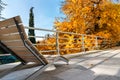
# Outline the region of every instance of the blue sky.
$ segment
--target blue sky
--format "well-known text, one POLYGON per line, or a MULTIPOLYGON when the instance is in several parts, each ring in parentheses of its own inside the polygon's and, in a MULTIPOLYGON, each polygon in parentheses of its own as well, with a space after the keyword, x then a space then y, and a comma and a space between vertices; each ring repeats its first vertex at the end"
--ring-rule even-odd
POLYGON ((2 16, 6 17, 4 18, 9 18, 15 16, 20 15, 22 19, 24 25, 28 26, 29 16, 29 9, 32 7, 34 7, 34 11, 35 23, 35 27, 50 29, 53 29, 53 23, 55 19, 55 17, 64 17, 64 16, 60 10, 61 4, 62 1, 65 1, 63 0, 1 0, 7 4, 7 5, 2 13, 2 16))
POLYGON ((35 23, 35 27, 50 29, 53 29, 53 23, 55 19, 55 17, 60 17, 65 16, 61 13, 60 9, 61 5, 61 1, 65 1, 63 0, 1 0, 7 4, 7 5, 2 13, 2 16, 6 17, 4 18, 9 18, 15 16, 20 15, 22 19, 24 25, 28 26, 29 16, 29 9, 32 7, 34 7, 34 11, 35 23))

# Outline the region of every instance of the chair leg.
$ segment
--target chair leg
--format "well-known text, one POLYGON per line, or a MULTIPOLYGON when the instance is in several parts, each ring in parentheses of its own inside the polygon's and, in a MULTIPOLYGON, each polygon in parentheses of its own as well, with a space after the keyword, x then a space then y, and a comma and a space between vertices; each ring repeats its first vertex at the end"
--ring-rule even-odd
POLYGON ((17 70, 24 65, 22 63, 18 65, 11 69, 4 71, 1 73, 0 74, 0 78, 1 78, 10 73, 17 70))
POLYGON ((25 80, 35 80, 35 78, 41 74, 45 69, 52 65, 53 65, 54 62, 60 60, 64 61, 68 64, 69 64, 69 60, 66 58, 62 56, 60 56, 56 58, 53 62, 41 67, 41 68, 26 78, 25 80))
POLYGON ((25 80, 33 80, 38 76, 47 68, 53 64, 54 63, 50 63, 46 65, 41 67, 41 68, 26 78, 25 80))
POLYGON ((55 58, 54 62, 59 61, 57 60, 61 60, 67 63, 68 64, 69 64, 69 60, 66 58, 62 56, 57 56, 59 57, 55 58))

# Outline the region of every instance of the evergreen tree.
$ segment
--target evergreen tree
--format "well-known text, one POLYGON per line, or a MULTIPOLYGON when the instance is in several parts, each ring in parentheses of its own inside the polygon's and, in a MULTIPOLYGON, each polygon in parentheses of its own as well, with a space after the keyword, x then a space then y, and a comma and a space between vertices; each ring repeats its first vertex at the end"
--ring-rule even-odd
POLYGON ((5 5, 6 7, 6 4, 1 1, 3 0, 0 0, 0 15, 0 19, 5 19, 5 18, 1 16, 2 14, 1 13, 4 8, 5 5))
MULTIPOLYGON (((29 20, 29 27, 33 27, 34 29, 34 17, 33 8, 35 7, 31 7, 30 9, 29 20)), ((34 30, 30 29, 29 28, 28 35, 31 36, 35 36, 35 34, 34 30)), ((29 37, 29 39, 32 43, 36 43, 36 41, 34 37, 29 37)))
MULTIPOLYGON (((1 17, 1 13, 4 8, 4 6, 5 6, 7 5, 3 3, 2 0, 0 0, 0 19, 3 19, 3 17, 1 17)), ((7 51, 3 50, 0 46, 0 54, 2 54, 6 52, 7 51)))

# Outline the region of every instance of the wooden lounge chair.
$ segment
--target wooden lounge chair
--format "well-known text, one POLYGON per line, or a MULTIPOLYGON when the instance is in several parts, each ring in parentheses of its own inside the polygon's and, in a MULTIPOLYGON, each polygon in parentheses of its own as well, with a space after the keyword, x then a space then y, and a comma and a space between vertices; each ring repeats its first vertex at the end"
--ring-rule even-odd
MULTIPOLYGON (((22 22, 19 16, 18 16, 2 21, 0 21, 0 47, 4 48, 5 51, 6 49, 6 51, 11 53, 13 55, 22 62, 21 63, 21 64, 15 67, 14 68, 4 72, 5 73, 0 73, 0 78, 1 78, 7 74, 18 69, 20 67, 27 64, 27 63, 32 62, 33 62, 40 65, 41 67, 42 65, 42 69, 40 66, 40 69, 33 74, 29 76, 26 80, 33 80, 35 76, 36 76, 42 72, 53 63, 49 63, 49 61, 40 53, 39 52, 32 44, 27 38, 24 28, 22 24, 22 22)), ((68 63, 68 60, 62 56, 58 56, 60 57, 56 59, 62 59, 66 62, 68 63)))

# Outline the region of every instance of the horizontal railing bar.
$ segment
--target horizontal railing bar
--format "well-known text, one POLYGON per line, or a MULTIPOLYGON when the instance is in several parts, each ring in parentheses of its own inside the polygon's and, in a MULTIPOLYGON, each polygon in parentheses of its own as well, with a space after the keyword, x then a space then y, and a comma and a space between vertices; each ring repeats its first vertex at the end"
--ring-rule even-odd
POLYGON ((91 46, 89 47, 85 47, 87 48, 91 48, 89 49, 93 48, 96 48, 96 46, 91 46))
POLYGON ((84 35, 86 34, 81 34, 70 32, 66 32, 58 31, 56 32, 67 34, 78 35, 84 35))
POLYGON ((65 49, 60 49, 60 51, 69 50, 79 49, 83 49, 81 48, 67 48, 65 49))
POLYGON ((50 37, 52 36, 48 37, 44 36, 46 37, 42 36, 28 36, 29 39, 30 37, 37 38, 55 38, 55 36, 50 37))
MULTIPOLYGON (((72 44, 83 44, 81 42, 79 43, 58 43, 61 45, 72 44)), ((86 44, 97 44, 95 43, 83 43, 86 44)))
POLYGON ((57 31, 45 29, 40 28, 36 28, 30 27, 25 26, 26 29, 31 29, 36 30, 47 31, 51 32, 55 32, 57 31))
MULTIPOLYGON (((74 40, 82 40, 82 38, 72 38, 74 40)), ((58 38, 60 39, 69 40, 70 38, 58 38)), ((87 39, 84 40, 94 40, 96 39, 92 39, 87 38, 87 39)))
POLYGON ((74 44, 83 44, 81 43, 59 43, 59 45, 64 45, 69 44, 67 45, 74 44))
POLYGON ((45 38, 47 37, 41 36, 28 36, 28 38, 45 38))
POLYGON ((0 57, 5 56, 10 56, 12 54, 0 54, 0 57))
POLYGON ((39 45, 46 45, 44 46, 49 45, 57 45, 55 44, 33 44, 34 46, 39 45))
MULTIPOLYGON (((48 38, 50 37, 38 36, 27 36, 30 37, 41 38, 48 38)), ((82 40, 82 38, 73 38, 74 40, 78 39, 82 40)), ((91 39, 87 38, 87 40, 94 40, 96 39, 91 39)), ((70 39, 68 38, 58 38, 61 39, 70 39)), ((56 36, 52 37, 53 38, 56 36)))
POLYGON ((50 35, 46 36, 48 35, 42 36, 44 35, 40 36, 36 35, 38 36, 27 36, 29 37, 40 38, 44 38, 40 40, 42 42, 35 44, 32 45, 36 46, 36 45, 40 46, 38 45, 43 46, 52 46, 54 47, 50 50, 44 50, 46 49, 39 51, 42 52, 49 52, 47 53, 52 52, 56 52, 58 54, 61 52, 59 51, 68 50, 80 50, 80 51, 86 48, 90 49, 88 48, 94 49, 92 48, 97 48, 102 44, 97 41, 101 40, 105 42, 107 43, 105 44, 102 45, 109 45, 108 42, 110 42, 110 40, 104 38, 99 36, 92 35, 82 34, 70 32, 65 32, 53 30, 39 28, 27 27, 26 25, 25 29, 30 29, 34 30, 45 31, 43 32, 47 31, 46 34, 51 32, 55 34, 50 35), (48 38, 52 38, 55 39, 55 40, 53 44, 51 43, 52 44, 47 44, 47 41, 51 40, 48 38), (75 43, 77 47, 75 48, 74 48, 75 46, 71 48, 67 47, 65 48, 66 45, 72 45, 72 44, 74 45, 75 43), (69 36, 74 35, 75 37, 70 38, 66 36, 61 36, 65 34, 66 34, 69 36), (73 43, 68 43, 68 40, 73 40, 73 43), (62 44, 62 40, 64 41, 62 44), (62 49, 59 48, 63 47, 62 48, 62 49), (63 45, 64 47, 61 46, 63 45), (44 42, 45 40, 45 44, 44 42), (78 43, 78 46, 77 45, 78 43), (55 49, 57 50, 54 50, 55 49))
POLYGON ((41 52, 56 52, 56 50, 45 50, 43 51, 38 51, 41 52))
MULTIPOLYGON (((77 40, 78 39, 83 40, 80 38, 73 38, 71 39, 77 40)), ((71 38, 58 38, 61 39, 66 39, 66 40, 71 38)))
MULTIPOLYGON (((32 37, 37 38, 47 38, 49 37, 39 36, 28 36, 28 38, 32 37)), ((79 39, 82 40, 82 38, 72 38, 75 40, 79 39)), ((69 38, 58 38, 61 39, 71 39, 69 38)), ((91 39, 87 38, 87 40, 94 40, 96 39, 91 39)), ((54 36, 51 38, 56 38, 54 36)), ((107 39, 106 41, 108 41, 107 39)), ((104 41, 105 41, 105 40, 104 39, 104 41)))
MULTIPOLYGON (((32 37, 37 38, 47 38, 49 37, 39 36, 28 36, 28 38, 32 37)), ((75 40, 79 39, 82 40, 82 38, 72 38, 75 40)), ((61 39, 71 39, 69 38, 58 38, 61 39)), ((94 40, 96 39, 91 39, 87 38, 87 40, 94 40)), ((51 37, 54 38, 56 37, 51 37)))
POLYGON ((99 36, 97 36, 89 35, 76 33, 70 32, 65 32, 52 30, 47 29, 37 28, 29 27, 25 26, 25 29, 30 29, 43 31, 55 32, 68 34, 80 35, 89 36, 103 38, 99 36))
POLYGON ((93 42, 89 43, 83 43, 86 44, 97 44, 95 43, 91 43, 93 42))
MULTIPOLYGON (((70 44, 83 44, 81 42, 79 43, 59 43, 59 45, 63 45, 70 44)), ((55 44, 33 44, 34 46, 39 45, 46 45, 44 46, 49 45, 57 45, 55 44)), ((83 43, 86 44, 97 44, 95 43, 83 43)))

